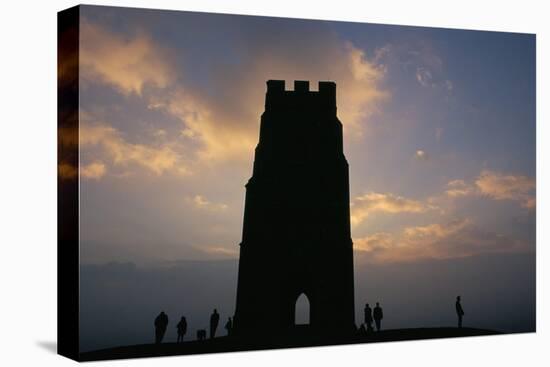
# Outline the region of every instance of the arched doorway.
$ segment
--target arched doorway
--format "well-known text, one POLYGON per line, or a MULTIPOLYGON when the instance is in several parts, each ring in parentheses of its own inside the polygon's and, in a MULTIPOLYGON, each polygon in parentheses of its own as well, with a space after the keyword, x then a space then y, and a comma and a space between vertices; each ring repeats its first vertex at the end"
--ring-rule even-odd
POLYGON ((302 292, 297 299, 295 305, 295 325, 310 325, 310 302, 307 296, 302 292))

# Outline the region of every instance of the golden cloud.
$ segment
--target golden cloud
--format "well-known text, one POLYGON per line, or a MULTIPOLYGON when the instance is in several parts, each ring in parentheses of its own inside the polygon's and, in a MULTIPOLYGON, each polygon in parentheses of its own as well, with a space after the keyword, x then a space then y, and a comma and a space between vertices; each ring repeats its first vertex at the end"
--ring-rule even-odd
POLYGON ((344 126, 344 136, 361 137, 370 116, 379 111, 380 104, 389 98, 389 93, 381 87, 386 70, 376 55, 369 59, 365 52, 349 42, 342 41, 329 32, 308 38, 308 53, 303 52, 303 45, 298 42, 271 45, 267 48, 256 43, 254 47, 242 51, 249 54, 244 62, 238 66, 220 64, 210 75, 210 86, 198 89, 184 81, 185 67, 174 68, 172 53, 156 44, 151 37, 141 30, 128 35, 122 35, 85 20, 82 26, 82 66, 84 79, 92 83, 103 83, 114 87, 125 94, 135 93, 144 97, 145 105, 152 109, 161 110, 174 116, 182 122, 182 137, 194 139, 200 147, 197 156, 202 163, 232 160, 249 161, 258 138, 258 128, 265 92, 265 83, 267 79, 306 80, 334 80, 338 85, 338 114, 344 126), (157 87, 143 96, 142 91, 146 84, 157 87))
POLYGON ((225 211, 228 207, 226 204, 222 203, 214 203, 205 198, 203 195, 195 195, 194 197, 188 198, 187 197, 187 201, 192 203, 193 204, 195 208, 201 209, 218 212, 219 211, 225 211))
POLYGON ((520 201, 522 206, 528 208, 534 208, 535 204, 534 192, 536 185, 535 180, 526 176, 507 175, 488 170, 483 170, 475 182, 475 183, 481 194, 496 200, 513 200, 520 201))
POLYGON ((98 180, 105 175, 106 171, 106 167, 105 164, 99 161, 96 161, 82 167, 81 170, 81 176, 85 178, 98 180))
POLYGON ((517 175, 505 174, 489 170, 483 170, 475 180, 473 184, 467 182, 463 180, 456 180, 450 181, 447 185, 446 195, 453 198, 474 195, 480 195, 495 200, 509 200, 518 201, 523 208, 532 209, 536 206, 535 190, 536 186, 536 181, 532 178, 522 175, 517 175))
POLYGON ((365 125, 369 117, 379 111, 379 105, 389 97, 389 93, 381 89, 380 83, 384 75, 384 70, 367 59, 364 52, 347 42, 344 47, 328 43, 327 54, 335 53, 331 59, 311 65, 310 63, 297 63, 282 57, 275 53, 252 59, 252 65, 245 70, 235 71, 239 78, 238 83, 225 76, 214 79, 215 88, 223 98, 206 97, 192 91, 184 86, 180 86, 168 95, 158 97, 149 104, 154 108, 164 109, 180 119, 183 123, 182 135, 199 141, 203 144, 198 156, 207 162, 232 160, 250 160, 258 138, 258 126, 263 107, 266 79, 309 80, 314 84, 321 79, 335 80, 338 84, 339 116, 344 126, 346 136, 359 137, 363 135, 365 125), (239 93, 234 92, 237 85, 239 93))
POLYGON ((348 60, 349 71, 344 68, 334 80, 341 81, 341 87, 338 91, 341 97, 339 100, 339 116, 347 130, 346 132, 356 137, 361 137, 364 133, 365 124, 374 113, 379 112, 379 107, 381 103, 388 99, 390 95, 388 91, 381 88, 381 83, 385 75, 386 69, 383 64, 378 64, 373 60, 369 60, 365 52, 349 42, 346 43, 347 55, 341 55, 348 60), (351 76, 347 74, 351 71, 351 76))
POLYGON ((379 193, 371 192, 364 195, 356 197, 351 204, 351 221, 352 225, 357 225, 364 221, 372 212, 379 212, 395 214, 400 213, 422 213, 432 209, 436 209, 436 207, 432 205, 423 203, 419 201, 388 193, 379 193))
POLYGON ((471 220, 467 219, 456 220, 446 224, 432 224, 424 226, 407 227, 402 231, 410 243, 419 243, 423 242, 427 239, 431 241, 448 237, 462 230, 466 227, 472 224, 471 220))
POLYGON ((495 233, 485 231, 479 228, 470 219, 460 219, 444 224, 436 223, 423 226, 409 227, 405 228, 400 232, 394 234, 385 232, 376 233, 362 238, 354 239, 354 248, 361 260, 378 263, 407 262, 431 259, 442 259, 466 257, 490 253, 506 253, 527 251, 528 247, 525 242, 495 233))
POLYGON ((359 251, 370 252, 381 250, 389 249, 393 247, 395 241, 394 237, 391 233, 383 232, 379 232, 369 236, 356 239, 353 239, 354 249, 359 251))
POLYGON ((445 192, 448 196, 452 197, 456 197, 467 196, 473 194, 475 190, 474 189, 471 185, 467 184, 464 180, 453 180, 449 182, 448 182, 447 186, 448 188, 445 192))
MULTIPOLYGON (((94 179, 98 180, 105 174, 106 168, 104 164, 100 162, 93 162, 88 165, 81 167, 80 171, 81 177, 90 179, 94 179)), ((65 162, 63 162, 58 165, 58 174, 61 179, 69 180, 77 178, 79 173, 77 167, 65 162)))
POLYGON ((182 121, 181 136, 199 142, 200 146, 197 156, 204 164, 218 161, 250 159, 257 140, 255 123, 249 123, 257 120, 250 116, 246 118, 238 114, 233 115, 224 113, 223 108, 216 105, 210 101, 206 101, 181 88, 179 88, 163 97, 155 97, 155 102, 149 105, 149 108, 164 110, 182 121))
POLYGON ((148 83, 160 88, 166 88, 174 74, 172 68, 167 61, 167 52, 155 46, 154 42, 148 34, 140 30, 134 35, 129 37, 109 31, 83 18, 81 22, 80 35, 80 63, 83 80, 94 83, 101 81, 112 85, 125 94, 134 93, 141 94, 144 86, 148 83))
MULTIPOLYGON (((86 149, 92 147, 101 147, 103 152, 112 163, 117 166, 127 166, 131 164, 135 164, 144 168, 158 175, 160 175, 167 171, 174 172, 180 174, 189 174, 190 172, 181 155, 174 149, 168 145, 153 146, 128 142, 118 130, 104 123, 89 123, 83 122, 80 127, 80 139, 81 149, 86 149)), ((105 165, 102 170, 98 164, 90 168, 96 176, 101 172, 101 177, 105 172, 105 165)), ((89 153, 84 156, 92 154, 89 153)))

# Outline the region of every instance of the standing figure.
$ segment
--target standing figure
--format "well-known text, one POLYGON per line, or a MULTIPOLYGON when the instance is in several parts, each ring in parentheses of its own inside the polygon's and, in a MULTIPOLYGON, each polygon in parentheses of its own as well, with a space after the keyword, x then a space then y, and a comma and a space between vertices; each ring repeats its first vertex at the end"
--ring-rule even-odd
POLYGON ((187 329, 187 324, 186 319, 183 315, 177 325, 177 335, 178 333, 177 339, 177 343, 182 342, 183 342, 183 338, 186 333, 187 329))
POLYGON ((230 336, 232 331, 233 325, 233 323, 231 317, 229 317, 228 320, 225 325, 225 329, 227 330, 227 335, 230 336))
POLYGON ((464 312, 460 302, 461 301, 461 297, 459 296, 457 296, 455 306, 456 311, 458 319, 458 328, 462 328, 462 319, 464 315, 464 312))
POLYGON ((376 326, 377 331, 380 331, 381 327, 381 321, 383 318, 383 311, 378 302, 377 301, 376 306, 373 311, 373 316, 376 326))
POLYGON ((155 341, 156 345, 161 343, 167 328, 168 322, 168 318, 166 314, 165 314, 163 310, 155 319, 154 326, 155 324, 155 341))
POLYGON ((216 309, 215 308, 210 318, 210 338, 214 338, 219 321, 219 315, 216 309))
POLYGON ((364 311, 364 320, 367 327, 366 331, 371 332, 369 331, 373 331, 372 325, 373 319, 372 314, 372 310, 369 305, 368 302, 365 306, 364 311))
POLYGON ((197 330, 197 340, 201 341, 205 339, 206 337, 206 330, 204 329, 201 329, 197 330))

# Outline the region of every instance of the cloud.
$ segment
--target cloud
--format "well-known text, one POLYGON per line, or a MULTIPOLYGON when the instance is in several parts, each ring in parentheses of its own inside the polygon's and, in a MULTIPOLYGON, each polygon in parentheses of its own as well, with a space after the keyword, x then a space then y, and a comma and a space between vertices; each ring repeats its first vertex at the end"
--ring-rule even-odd
POLYGON ((416 243, 423 242, 427 239, 431 240, 445 238, 462 230, 471 224, 471 220, 467 219, 462 220, 457 220, 444 224, 432 224, 424 226, 406 227, 403 231, 404 234, 410 242, 416 243))
POLYGON ((416 71, 416 78, 417 80, 421 85, 425 87, 430 86, 435 86, 435 85, 432 81, 433 77, 430 71, 424 67, 418 67, 416 71))
POLYGON ((259 41, 256 28, 248 29, 249 25, 243 24, 240 42, 236 43, 233 52, 247 56, 239 64, 227 63, 224 58, 204 60, 211 73, 199 86, 195 80, 185 79, 191 72, 186 64, 177 64, 174 50, 165 49, 148 34, 140 29, 122 34, 85 19, 82 29, 82 57, 83 77, 89 84, 111 86, 125 95, 136 94, 143 98, 143 103, 151 110, 167 113, 181 121, 181 137, 193 140, 197 148, 196 156, 200 162, 207 164, 232 160, 249 162, 258 139, 258 126, 263 108, 266 84, 267 79, 310 80, 315 84, 320 80, 334 80, 338 86, 338 113, 343 124, 345 136, 362 137, 371 116, 379 112, 381 104, 391 96, 383 85, 385 69, 381 61, 384 52, 378 50, 370 57, 363 50, 340 38, 328 28, 321 25, 298 40, 292 27, 278 28, 276 34, 266 31, 265 38, 276 37, 276 42, 259 41), (146 86, 154 86, 143 93, 146 86))
POLYGON ((395 214, 400 213, 422 213, 432 209, 437 209, 433 206, 416 200, 406 198, 389 193, 379 193, 371 192, 364 195, 356 197, 351 204, 351 221, 352 225, 357 225, 364 221, 372 212, 379 212, 395 214))
MULTIPOLYGON (((82 122, 80 128, 80 143, 81 149, 85 150, 97 147, 101 148, 101 152, 96 154, 91 153, 87 151, 84 155, 86 157, 104 154, 113 166, 117 166, 126 168, 132 165, 136 165, 158 175, 168 172, 172 172, 185 175, 190 173, 188 166, 185 163, 181 154, 169 145, 161 145, 155 146, 128 142, 120 131, 107 124, 99 122, 90 123, 88 122, 82 122)), ((102 162, 103 168, 98 165, 83 167, 88 167, 88 174, 95 174, 96 178, 100 178, 106 171, 105 165, 102 162)))
POLYGON ((445 192, 447 196, 452 197, 458 197, 471 195, 475 193, 474 187, 468 184, 463 180, 453 180, 447 183, 447 189, 445 192))
POLYGON ((166 130, 162 129, 158 129, 153 132, 153 136, 159 138, 163 138, 167 136, 167 134, 166 130))
POLYGON ((201 195, 195 195, 194 197, 188 198, 187 197, 187 201, 191 202, 194 206, 196 208, 205 210, 218 212, 227 210, 228 206, 226 204, 222 203, 215 203, 211 202, 203 196, 201 195))
MULTIPOLYGON (((94 179, 98 180, 105 174, 106 170, 105 165, 101 162, 94 162, 80 167, 80 177, 88 179, 94 179)), ((63 162, 58 165, 58 174, 61 179, 67 180, 76 179, 79 175, 78 169, 74 166, 65 162, 63 162)))
POLYGON ((487 170, 483 170, 475 182, 475 184, 481 194, 489 197, 495 200, 512 200, 519 201, 522 206, 530 209, 534 208, 535 204, 534 192, 536 185, 535 180, 526 176, 518 175, 503 174, 498 172, 487 170))
POLYGON ((167 60, 167 52, 155 46, 154 40, 144 31, 137 31, 132 35, 124 35, 109 31, 94 23, 82 18, 80 32, 80 61, 82 76, 85 81, 93 83, 101 82, 110 84, 125 94, 136 93, 141 95, 144 87, 148 84, 161 88, 167 87, 175 73, 167 60))
POLYGON ((106 171, 106 167, 104 163, 97 161, 84 166, 81 169, 81 176, 85 178, 98 180, 105 175, 106 171))
POLYGON ((354 249, 358 251, 369 252, 373 252, 382 250, 391 249, 394 244, 395 239, 391 233, 383 232, 379 232, 369 236, 355 239, 353 241, 354 245, 354 249))
POLYGON ((439 71, 437 71, 435 76, 427 67, 418 67, 415 76, 418 83, 424 87, 439 88, 446 90, 448 94, 452 94, 454 88, 454 84, 449 79, 443 79, 443 72, 439 66, 439 71))
POLYGON ((404 70, 411 74, 421 87, 437 90, 448 96, 452 94, 454 89, 454 83, 448 79, 444 60, 439 56, 439 52, 434 46, 434 44, 424 39, 400 44, 393 45, 391 59, 401 65, 404 70))
POLYGON ((257 128, 253 122, 259 120, 260 113, 257 117, 239 115, 241 111, 234 114, 224 113, 223 106, 218 106, 217 102, 202 98, 183 88, 178 88, 162 96, 152 97, 155 102, 153 109, 161 110, 170 114, 182 122, 181 136, 196 141, 199 145, 197 155, 202 162, 209 163, 231 160, 251 159, 254 147, 257 143, 257 128))
POLYGON ((258 140, 258 125, 262 111, 266 79, 310 80, 314 88, 318 80, 328 79, 337 81, 338 87, 338 115, 344 126, 345 135, 357 138, 363 136, 368 119, 379 111, 379 105, 389 98, 389 92, 382 89, 381 84, 384 77, 384 68, 368 59, 364 51, 349 43, 328 42, 324 45, 313 43, 310 49, 313 55, 307 57, 290 59, 284 56, 290 50, 278 50, 276 46, 271 45, 269 50, 258 50, 259 56, 250 55, 249 65, 238 70, 231 70, 228 75, 213 77, 213 86, 218 92, 214 97, 194 92, 182 85, 167 95, 157 97, 154 103, 157 109, 162 109, 183 121, 182 135, 199 141, 202 145, 198 155, 204 161, 213 162, 234 159, 248 161, 258 140), (317 60, 313 65, 310 61, 309 57, 317 60), (237 85, 240 93, 233 91, 237 85))
POLYGON ((522 175, 518 175, 506 174, 489 170, 483 170, 473 183, 468 183, 463 180, 451 180, 447 185, 446 195, 450 197, 460 197, 476 195, 486 197, 495 200, 510 200, 519 202, 522 207, 529 209, 533 209, 536 205, 535 191, 536 185, 536 181, 532 178, 522 175))
POLYGON ((521 252, 529 250, 528 245, 524 242, 499 234, 482 230, 469 219, 458 219, 444 224, 436 223, 423 226, 407 227, 397 233, 380 232, 362 238, 354 239, 354 248, 359 256, 370 262, 380 263, 409 262, 428 259, 441 259, 458 258, 491 253, 500 253, 521 252))
MULTIPOLYGON (((316 70, 305 70, 309 68, 307 64, 302 65, 304 75, 308 75, 307 78, 315 82, 319 75, 327 75, 327 79, 336 81, 337 85, 338 115, 344 126, 344 133, 353 138, 361 138, 368 127, 369 119, 375 114, 380 112, 380 106, 390 98, 390 93, 382 87, 382 83, 384 79, 386 70, 383 64, 376 62, 380 57, 369 58, 364 50, 357 47, 350 42, 345 42, 343 49, 338 43, 326 45, 333 48, 334 58, 328 59, 316 70)), ((290 66, 284 66, 282 74, 290 66)), ((323 46, 317 52, 322 54, 323 46)), ((296 80, 300 76, 296 75, 296 80)))
POLYGON ((342 97, 338 99, 339 116, 346 129, 348 129, 347 133, 355 137, 360 137, 364 134, 366 125, 370 117, 374 114, 379 112, 381 104, 389 99, 390 93, 382 88, 381 83, 383 80, 387 69, 384 64, 379 63, 384 54, 383 48, 375 51, 375 57, 369 59, 365 51, 355 46, 350 42, 346 42, 346 51, 347 55, 341 55, 348 60, 349 66, 353 79, 346 75, 348 72, 344 67, 342 73, 334 78, 337 82, 341 80, 342 87, 338 92, 342 97))

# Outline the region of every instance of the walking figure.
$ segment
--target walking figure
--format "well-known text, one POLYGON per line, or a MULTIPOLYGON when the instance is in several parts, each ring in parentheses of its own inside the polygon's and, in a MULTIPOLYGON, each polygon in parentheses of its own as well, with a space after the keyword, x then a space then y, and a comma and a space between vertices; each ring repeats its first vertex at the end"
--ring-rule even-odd
POLYGON ((371 332, 369 331, 373 331, 372 323, 373 321, 372 310, 369 305, 368 302, 365 306, 364 311, 364 320, 367 327, 366 331, 371 332))
POLYGON ((229 317, 228 320, 225 325, 225 329, 227 330, 227 335, 230 336, 232 332, 233 324, 231 317, 229 317))
POLYGON ((163 310, 155 319, 154 326, 155 324, 155 343, 159 345, 162 341, 168 324, 168 318, 166 314, 165 314, 163 310))
POLYGON ((464 312, 460 302, 461 301, 461 297, 459 296, 457 296, 455 306, 456 311, 458 319, 458 328, 462 328, 462 319, 464 315, 464 312))
POLYGON ((373 316, 376 326, 377 331, 380 331, 381 327, 381 321, 383 318, 383 311, 378 302, 377 302, 373 312, 373 316))
POLYGON ((219 321, 219 315, 216 309, 215 308, 210 318, 210 338, 214 338, 219 321))
POLYGON ((183 315, 177 325, 177 335, 178 333, 177 339, 177 343, 182 342, 183 342, 183 338, 186 333, 187 329, 187 324, 186 319, 183 315))

